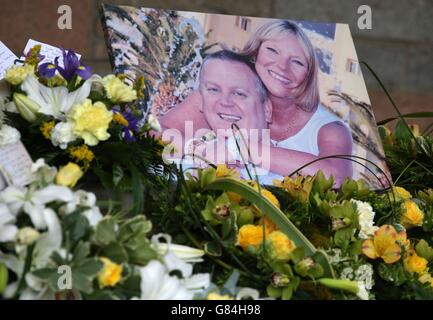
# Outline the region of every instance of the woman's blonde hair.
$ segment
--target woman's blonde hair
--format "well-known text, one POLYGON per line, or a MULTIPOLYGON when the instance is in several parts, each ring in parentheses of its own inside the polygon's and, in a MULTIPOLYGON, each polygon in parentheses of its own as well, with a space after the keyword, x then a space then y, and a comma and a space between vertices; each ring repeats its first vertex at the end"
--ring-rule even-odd
POLYGON ((308 69, 307 74, 303 82, 296 89, 294 96, 296 104, 304 111, 310 112, 319 104, 318 71, 318 63, 314 48, 307 36, 297 24, 289 20, 273 20, 259 27, 246 43, 240 54, 248 57, 254 62, 256 58, 262 42, 272 39, 276 35, 284 32, 295 35, 303 47, 307 57, 308 69))

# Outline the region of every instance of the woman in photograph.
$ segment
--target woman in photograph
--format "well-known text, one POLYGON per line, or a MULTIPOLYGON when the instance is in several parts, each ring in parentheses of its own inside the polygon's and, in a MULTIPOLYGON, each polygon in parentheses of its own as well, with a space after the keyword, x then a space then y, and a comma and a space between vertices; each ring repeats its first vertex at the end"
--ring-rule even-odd
MULTIPOLYGON (((294 23, 287 20, 273 20, 263 25, 253 34, 244 47, 240 54, 248 56, 254 64, 257 73, 268 91, 269 98, 272 104, 272 120, 269 125, 272 146, 270 155, 271 159, 270 170, 281 175, 286 175, 306 164, 319 158, 334 155, 352 154, 352 142, 351 133, 344 123, 320 104, 318 84, 318 64, 314 49, 310 41, 303 31, 294 23)), ((200 111, 201 98, 199 92, 193 92, 180 104, 159 119, 164 128, 175 128, 183 132, 185 121, 193 121, 195 130, 209 127, 200 111)), ((320 169, 328 176, 333 175, 336 187, 340 185, 344 178, 352 176, 352 161, 330 158, 315 162, 299 172, 305 175, 313 175, 320 169)))

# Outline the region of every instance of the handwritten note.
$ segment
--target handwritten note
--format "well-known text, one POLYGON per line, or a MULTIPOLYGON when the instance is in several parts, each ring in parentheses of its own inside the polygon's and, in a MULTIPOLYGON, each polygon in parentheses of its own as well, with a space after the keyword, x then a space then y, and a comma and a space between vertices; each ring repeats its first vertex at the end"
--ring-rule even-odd
MULTIPOLYGON (((24 51, 25 55, 30 49, 36 45, 40 44, 41 46, 41 50, 40 54, 44 56, 45 56, 44 60, 39 63, 53 62, 55 62, 54 61, 56 57, 60 57, 58 61, 59 61, 59 65, 63 67, 63 65, 64 67, 62 50, 60 48, 41 42, 30 39, 29 39, 25 47, 24 51)), ((76 55, 80 60, 81 56, 80 54, 76 54, 76 55)))
POLYGON ((31 174, 31 170, 32 160, 28 153, 23 144, 19 141, 20 142, 7 144, 0 146, 0 191, 8 185, 24 186, 30 183, 32 178, 31 174))
POLYGON ((4 44, 0 40, 0 80, 4 78, 4 75, 7 69, 14 65, 14 60, 18 59, 12 51, 4 44))

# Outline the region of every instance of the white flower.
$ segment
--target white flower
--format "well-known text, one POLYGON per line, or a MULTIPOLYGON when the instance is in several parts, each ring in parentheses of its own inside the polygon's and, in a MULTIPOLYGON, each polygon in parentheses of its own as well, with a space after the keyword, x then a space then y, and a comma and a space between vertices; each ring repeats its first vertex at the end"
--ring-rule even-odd
POLYGON ((378 227, 374 226, 374 218, 375 214, 371 205, 365 202, 360 201, 351 199, 351 202, 356 204, 360 229, 359 236, 360 239, 368 239, 372 235, 373 235, 376 230, 378 230, 378 227))
POLYGON ((15 221, 15 216, 11 214, 8 207, 4 203, 0 203, 0 242, 7 242, 14 241, 16 237, 17 231, 18 233, 18 228, 14 225, 15 221))
POLYGON ((39 230, 47 228, 47 222, 45 214, 44 215, 45 204, 56 201, 70 202, 73 198, 73 193, 69 188, 61 186, 51 185, 36 191, 33 187, 27 188, 18 188, 14 186, 10 186, 0 193, 0 202, 4 202, 8 207, 12 214, 16 216, 21 209, 30 216, 33 224, 39 230))
POLYGON ((52 130, 51 135, 51 140, 54 146, 60 146, 61 149, 66 149, 68 144, 68 143, 72 142, 77 139, 77 137, 73 132, 73 126, 71 123, 67 122, 58 122, 52 130))
POLYGON ((358 287, 358 291, 356 295, 357 295, 359 299, 364 300, 369 300, 369 295, 367 290, 366 289, 365 285, 363 281, 357 281, 358 287))
POLYGON ((20 132, 16 129, 10 126, 3 124, 0 129, 0 146, 8 144, 15 143, 19 141, 21 137, 20 132))
POLYGON ((355 272, 355 279, 359 281, 363 281, 367 290, 371 290, 374 285, 374 280, 373 275, 374 273, 373 268, 371 264, 364 264, 359 267, 355 272))
POLYGON ((236 296, 236 300, 241 300, 246 298, 250 298, 254 300, 255 300, 259 299, 260 295, 258 291, 255 289, 245 287, 240 289, 236 296))
POLYGON ((350 267, 345 267, 341 272, 340 276, 342 279, 353 280, 354 278, 354 269, 350 267))
POLYGON ((151 128, 156 131, 159 132, 161 131, 161 126, 158 120, 153 114, 149 114, 148 117, 148 122, 151 128))
POLYGON ((24 227, 18 231, 16 238, 17 238, 17 242, 21 245, 28 245, 33 243, 40 237, 40 233, 36 230, 30 227, 24 227))
POLYGON ((193 293, 199 293, 203 291, 205 289, 209 287, 210 283, 210 274, 206 273, 202 273, 200 274, 196 274, 191 276, 191 277, 181 280, 185 288, 189 291, 193 293))
POLYGON ((90 225, 94 228, 102 218, 102 215, 100 211, 99 207, 96 206, 96 197, 94 193, 83 191, 85 190, 77 190, 73 196, 73 200, 64 205, 60 210, 60 212, 65 214, 69 214, 75 211, 78 207, 87 208, 80 213, 85 216, 88 220, 90 225))
POLYGON ((204 260, 202 258, 205 253, 203 250, 182 245, 172 244, 170 236, 165 234, 157 234, 152 237, 151 241, 153 245, 155 250, 157 251, 159 255, 163 255, 168 252, 172 252, 174 254, 180 259, 186 262, 192 263, 201 262, 204 260), (158 240, 163 237, 166 241, 165 243, 158 240))
POLYGON ((29 75, 23 82, 21 86, 22 90, 26 92, 28 97, 40 106, 39 113, 53 116, 57 119, 63 120, 73 105, 81 103, 89 96, 91 88, 93 82, 101 80, 100 76, 93 75, 83 83, 80 88, 72 92, 68 92, 67 88, 63 86, 55 87, 48 87, 40 83, 34 75, 29 75))
POLYGON ((43 158, 41 158, 32 164, 31 168, 31 172, 33 177, 33 181, 41 182, 40 183, 44 186, 48 184, 53 183, 57 174, 57 169, 56 167, 48 166, 43 158))
POLYGON ((193 293, 186 288, 182 283, 180 279, 175 276, 170 276, 166 267, 157 260, 152 260, 144 267, 140 268, 141 282, 141 300, 191 300, 193 297, 193 293))

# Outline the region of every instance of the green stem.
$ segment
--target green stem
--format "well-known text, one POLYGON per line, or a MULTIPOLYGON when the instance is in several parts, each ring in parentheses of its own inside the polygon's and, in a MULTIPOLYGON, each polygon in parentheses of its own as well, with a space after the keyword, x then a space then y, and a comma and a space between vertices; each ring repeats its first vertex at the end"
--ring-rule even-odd
POLYGON ((14 299, 18 299, 21 292, 24 288, 25 284, 25 280, 26 274, 27 274, 31 267, 32 258, 35 245, 35 242, 27 247, 26 257, 22 275, 21 276, 16 290, 14 294, 14 299))

